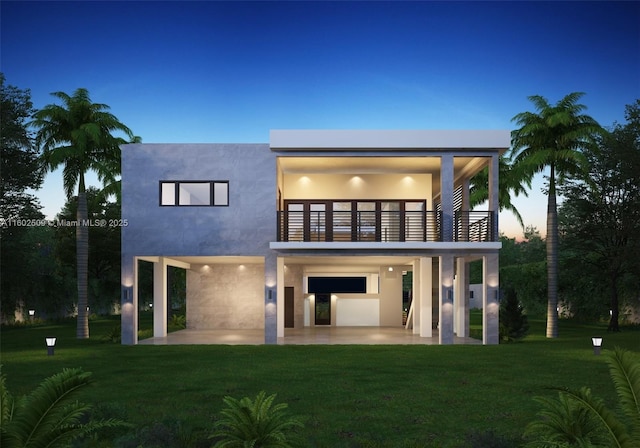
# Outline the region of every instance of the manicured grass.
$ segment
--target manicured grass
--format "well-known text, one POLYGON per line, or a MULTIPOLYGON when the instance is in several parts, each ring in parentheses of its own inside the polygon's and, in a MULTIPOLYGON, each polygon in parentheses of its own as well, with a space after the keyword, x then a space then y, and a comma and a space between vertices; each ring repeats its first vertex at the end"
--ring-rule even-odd
POLYGON ((533 396, 555 394, 548 386, 573 387, 588 386, 612 406, 616 401, 604 356, 594 357, 590 337, 597 334, 604 337, 603 353, 617 345, 640 353, 640 330, 631 328, 616 334, 606 334, 606 325, 580 325, 561 320, 559 339, 549 340, 544 337, 544 321, 532 320, 531 335, 524 342, 497 346, 127 346, 101 342, 101 338, 119 323, 115 317, 90 322, 91 340, 75 340, 75 323, 2 330, 1 350, 3 370, 10 390, 15 396, 30 391, 44 378, 66 367, 81 367, 93 373, 95 384, 83 392, 82 400, 125 409, 127 418, 139 427, 168 419, 188 421, 191 426, 208 430, 223 405, 222 397, 254 397, 261 390, 278 395, 276 401, 288 403, 291 412, 305 420, 305 436, 310 447, 392 447, 403 446, 464 447, 467 434, 489 431, 517 439, 538 410, 533 396), (58 337, 55 356, 47 357, 44 338, 50 334, 58 337))

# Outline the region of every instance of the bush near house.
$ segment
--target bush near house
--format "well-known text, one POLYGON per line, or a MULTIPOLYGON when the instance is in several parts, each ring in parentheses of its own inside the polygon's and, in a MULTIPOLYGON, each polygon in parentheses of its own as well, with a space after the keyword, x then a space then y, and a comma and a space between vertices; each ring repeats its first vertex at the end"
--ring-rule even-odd
POLYGON ((511 287, 507 287, 505 291, 505 296, 500 308, 500 342, 512 342, 520 340, 525 337, 529 329, 528 316, 524 314, 524 310, 518 299, 516 290, 511 287))

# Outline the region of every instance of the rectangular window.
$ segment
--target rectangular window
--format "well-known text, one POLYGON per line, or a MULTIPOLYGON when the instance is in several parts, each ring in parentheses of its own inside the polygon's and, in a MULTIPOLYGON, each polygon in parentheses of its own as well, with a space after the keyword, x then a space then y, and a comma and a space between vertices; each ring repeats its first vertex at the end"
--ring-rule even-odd
POLYGON ((210 205, 211 203, 210 183, 179 183, 179 201, 178 205, 210 205))
POLYGON ((161 183, 161 205, 175 205, 175 189, 176 185, 173 183, 161 183))
POLYGON ((214 205, 223 206, 228 206, 228 182, 213 182, 213 193, 214 205))
POLYGON ((229 200, 228 181, 160 181, 160 206, 229 206, 229 200))

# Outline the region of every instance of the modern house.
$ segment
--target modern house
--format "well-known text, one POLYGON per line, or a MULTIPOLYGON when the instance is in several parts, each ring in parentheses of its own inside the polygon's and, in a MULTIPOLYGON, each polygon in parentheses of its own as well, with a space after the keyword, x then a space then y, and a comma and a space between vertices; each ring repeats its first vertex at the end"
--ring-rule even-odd
POLYGON ((141 260, 154 263, 154 337, 167 335, 167 266, 175 266, 187 270, 186 317, 188 329, 264 330, 264 343, 273 344, 286 341, 288 328, 341 327, 392 327, 446 344, 469 334, 469 261, 483 260, 482 306, 484 344, 498 344, 498 188, 499 156, 510 147, 509 131, 351 130, 272 130, 267 144, 130 144, 122 146, 122 217, 128 225, 122 229, 122 344, 136 344, 138 324, 138 267, 141 260), (489 199, 484 210, 469 210, 469 180, 487 166, 489 199), (410 304, 403 298, 403 278, 410 273, 410 304))

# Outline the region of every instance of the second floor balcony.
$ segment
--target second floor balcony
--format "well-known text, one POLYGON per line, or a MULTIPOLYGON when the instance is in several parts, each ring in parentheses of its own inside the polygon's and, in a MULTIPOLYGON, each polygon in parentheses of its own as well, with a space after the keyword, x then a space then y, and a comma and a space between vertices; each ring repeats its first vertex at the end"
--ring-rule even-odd
POLYGON ((441 211, 325 211, 302 210, 298 211, 278 211, 278 229, 277 242, 437 242, 444 241, 443 235, 450 233, 454 242, 494 242, 499 240, 495 228, 495 212, 487 211, 458 211, 453 218, 446 223, 441 211), (451 226, 450 232, 443 232, 446 225, 451 226))

